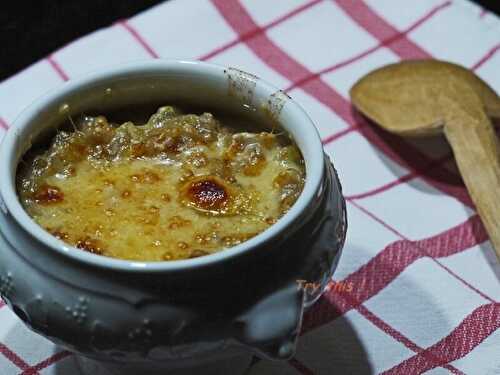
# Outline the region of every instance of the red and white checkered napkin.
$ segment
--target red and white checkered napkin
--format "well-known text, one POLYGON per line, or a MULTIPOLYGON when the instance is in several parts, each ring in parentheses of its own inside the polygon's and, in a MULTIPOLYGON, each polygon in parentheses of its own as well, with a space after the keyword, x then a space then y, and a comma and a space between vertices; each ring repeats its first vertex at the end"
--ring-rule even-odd
MULTIPOLYGON (((66 80, 102 66, 145 58, 179 58, 198 59, 237 67, 254 73, 284 89, 306 109, 319 129, 327 151, 338 169, 348 203, 349 229, 347 245, 329 291, 306 316, 296 358, 286 363, 259 361, 254 364, 250 374, 415 374, 500 374, 500 267, 494 256, 485 231, 456 172, 450 150, 443 140, 412 142, 383 134, 352 112, 348 97, 348 89, 360 76, 377 67, 403 59, 436 57, 459 63, 472 69, 500 92, 500 19, 465 1, 422 0, 409 2, 386 0, 291 0, 271 2, 263 0, 173 0, 76 41, 0 84, 0 127, 7 128, 21 110, 35 98, 66 80)), ((0 374, 75 374, 74 357, 27 330, 6 307, 0 313, 0 374)))

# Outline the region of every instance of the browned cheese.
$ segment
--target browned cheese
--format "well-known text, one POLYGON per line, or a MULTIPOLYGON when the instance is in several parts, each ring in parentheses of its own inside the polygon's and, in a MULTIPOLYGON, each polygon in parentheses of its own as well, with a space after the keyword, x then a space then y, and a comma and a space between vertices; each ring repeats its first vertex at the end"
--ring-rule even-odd
POLYGON ((18 195, 28 214, 41 226, 61 240, 82 250, 115 258, 149 261, 173 260, 198 257, 232 247, 257 235, 276 222, 295 202, 303 188, 305 173, 304 162, 298 149, 288 137, 267 132, 237 132, 227 123, 221 124, 210 112, 199 115, 182 113, 173 107, 166 106, 159 109, 146 124, 140 126, 127 122, 121 125, 110 124, 104 116, 83 118, 74 132, 59 131, 45 150, 30 158, 18 173, 18 195))

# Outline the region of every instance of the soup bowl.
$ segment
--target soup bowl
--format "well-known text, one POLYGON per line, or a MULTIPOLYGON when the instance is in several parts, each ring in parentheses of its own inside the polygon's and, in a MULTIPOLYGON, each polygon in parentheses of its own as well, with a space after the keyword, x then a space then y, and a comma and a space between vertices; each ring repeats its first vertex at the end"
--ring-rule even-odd
POLYGON ((338 262, 347 229, 345 204, 337 175, 330 160, 324 153, 319 136, 309 117, 288 95, 255 76, 236 69, 198 62, 157 60, 136 63, 99 71, 68 82, 40 99, 23 112, 6 134, 0 149, 0 294, 10 308, 28 327, 57 344, 81 356, 106 363, 145 369, 187 367, 230 357, 240 353, 253 353, 267 358, 288 359, 293 356, 304 313, 323 293, 338 262), (252 116, 256 124, 278 124, 293 137, 304 158, 306 175, 303 191, 291 209, 268 229, 243 243, 210 255, 192 259, 158 262, 141 262, 110 258, 82 251, 61 241, 43 229, 24 211, 16 192, 16 170, 25 152, 34 144, 50 135, 69 118, 90 112, 104 114, 154 103, 168 104, 180 101, 210 110, 223 110, 252 116))

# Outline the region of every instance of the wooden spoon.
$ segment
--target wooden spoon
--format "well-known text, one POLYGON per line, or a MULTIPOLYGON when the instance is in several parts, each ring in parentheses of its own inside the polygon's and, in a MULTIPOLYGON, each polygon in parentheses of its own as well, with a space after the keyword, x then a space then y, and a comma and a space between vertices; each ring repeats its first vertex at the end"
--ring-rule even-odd
POLYGON ((365 115, 390 132, 405 136, 427 136, 443 132, 450 143, 462 177, 482 219, 500 261, 500 151, 498 139, 488 116, 500 118, 500 98, 487 84, 469 70, 454 64, 433 60, 420 61, 408 61, 386 66, 370 73, 361 79, 351 88, 350 95, 355 106, 365 115))

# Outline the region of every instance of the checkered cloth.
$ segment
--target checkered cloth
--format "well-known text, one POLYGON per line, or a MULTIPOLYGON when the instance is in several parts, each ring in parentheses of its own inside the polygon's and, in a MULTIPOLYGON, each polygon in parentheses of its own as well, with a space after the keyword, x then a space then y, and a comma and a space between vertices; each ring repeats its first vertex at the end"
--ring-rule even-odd
MULTIPOLYGON (((24 107, 47 90, 90 70, 127 61, 149 58, 176 58, 197 59, 237 67, 256 74, 284 89, 307 110, 319 130, 326 150, 338 169, 348 203, 349 231, 345 250, 328 291, 306 315, 296 357, 288 362, 254 361, 249 374, 449 374, 500 374, 500 268, 481 222, 457 173, 451 152, 444 140, 410 141, 385 134, 352 111, 348 96, 349 87, 362 75, 379 66, 405 59, 434 57, 459 63, 472 69, 500 92, 500 19, 465 0, 446 1, 440 0, 397 1, 393 0, 286 0, 269 2, 264 0, 173 0, 75 41, 0 84, 0 128, 6 129, 24 107)), ((26 329, 6 307, 0 313, 0 374, 77 374, 74 356, 26 329)))

